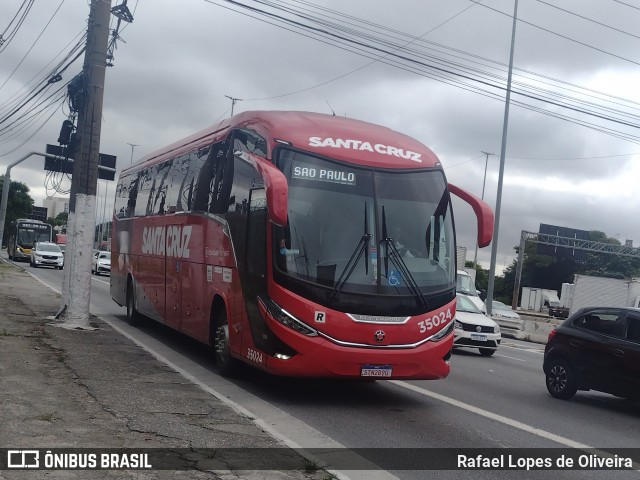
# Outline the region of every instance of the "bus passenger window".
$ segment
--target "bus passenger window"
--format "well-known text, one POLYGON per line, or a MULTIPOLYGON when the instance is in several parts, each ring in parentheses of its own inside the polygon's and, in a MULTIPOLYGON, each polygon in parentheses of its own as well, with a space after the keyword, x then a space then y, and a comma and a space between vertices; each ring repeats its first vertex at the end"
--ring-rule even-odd
POLYGON ((266 197, 264 188, 258 188, 250 190, 250 198, 248 207, 246 252, 247 268, 250 273, 263 277, 266 273, 266 244, 267 218, 266 197))
POLYGON ((217 171, 220 165, 224 160, 226 150, 227 142, 223 141, 213 145, 210 152, 198 174, 193 203, 193 210, 200 211, 209 211, 211 190, 217 176, 217 171))

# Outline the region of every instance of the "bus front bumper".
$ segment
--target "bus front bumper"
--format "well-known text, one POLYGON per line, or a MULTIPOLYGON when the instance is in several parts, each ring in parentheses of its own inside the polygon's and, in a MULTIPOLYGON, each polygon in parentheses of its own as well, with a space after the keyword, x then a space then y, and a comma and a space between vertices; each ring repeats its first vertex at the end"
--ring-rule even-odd
POLYGON ((339 345, 320 336, 307 336, 294 332, 275 321, 270 321, 269 326, 278 337, 298 353, 286 359, 286 355, 267 356, 267 370, 274 375, 304 377, 333 377, 369 379, 441 379, 448 376, 450 369, 449 362, 453 340, 453 331, 438 341, 428 341, 414 348, 404 348, 356 347, 339 345))

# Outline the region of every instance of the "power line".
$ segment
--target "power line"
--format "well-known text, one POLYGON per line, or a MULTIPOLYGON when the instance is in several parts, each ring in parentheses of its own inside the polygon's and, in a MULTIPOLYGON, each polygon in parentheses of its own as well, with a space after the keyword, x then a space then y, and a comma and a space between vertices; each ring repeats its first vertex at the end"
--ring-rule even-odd
POLYGON ((31 9, 33 5, 35 0, 25 0, 19 8, 18 11, 5 30, 0 36, 0 53, 4 51, 8 46, 11 42, 17 33, 24 22, 31 9), (14 22, 18 16, 20 17, 17 21, 16 25, 12 27, 14 22), (22 10, 24 6, 24 11, 20 13, 22 10), (10 28, 11 30, 7 35, 10 28))
POLYGON ((612 30, 635 38, 640 39, 640 36, 622 30, 611 26, 593 19, 586 17, 571 11, 549 3, 545 1, 541 0, 537 0, 538 2, 561 11, 596 24, 612 30))
POLYGON ((35 40, 19 62, 14 69, 10 74, 2 85, 0 85, 0 90, 4 86, 18 69, 24 61, 40 39, 64 3, 65 0, 61 0, 61 1, 57 8, 54 12, 51 17, 35 40))
MULTIPOLYGON (((619 59, 636 65, 640 65, 640 62, 635 61, 627 58, 599 48, 553 31, 522 19, 518 17, 517 21, 528 25, 564 39, 605 54, 619 59)), ((513 16, 475 0, 469 0, 478 5, 510 18, 513 16)))
MULTIPOLYGON (((250 17, 264 22, 351 52, 371 58, 370 53, 364 53, 367 49, 382 53, 396 58, 380 60, 381 62, 424 76, 437 79, 445 83, 454 84, 460 88, 473 90, 477 93, 495 98, 502 101, 495 93, 461 82, 461 78, 468 81, 504 91, 502 84, 487 80, 482 80, 475 74, 459 73, 449 68, 444 68, 416 60, 405 55, 399 55, 379 47, 294 20, 231 0, 223 0, 237 8, 243 8, 259 15, 263 15, 276 22, 282 22, 293 27, 288 28, 272 22, 220 5, 209 0, 204 0, 209 3, 250 17), (420 67, 431 69, 429 73, 415 70, 420 67), (414 65, 410 67, 399 62, 413 63, 414 65), (448 75, 454 78, 446 80, 442 77, 448 75), (310 32, 310 34, 302 33, 298 30, 310 32), (326 37, 332 41, 327 43, 326 37)), ((522 86, 512 93, 534 100, 569 109, 581 114, 591 115, 602 119, 634 128, 639 128, 640 126, 621 119, 599 113, 587 108, 583 108, 535 95, 523 90, 522 86)), ((514 101, 516 105, 551 116, 615 136, 633 141, 638 141, 639 137, 629 134, 619 132, 584 121, 522 102, 514 101)), ((591 108, 607 109, 607 107, 592 104, 591 108)), ((575 99, 570 99, 574 102, 585 103, 575 99)), ((623 116, 632 115, 624 112, 623 116)), ((399 48, 396 44, 394 48, 399 48)), ((549 93, 554 95, 558 93, 549 93)))

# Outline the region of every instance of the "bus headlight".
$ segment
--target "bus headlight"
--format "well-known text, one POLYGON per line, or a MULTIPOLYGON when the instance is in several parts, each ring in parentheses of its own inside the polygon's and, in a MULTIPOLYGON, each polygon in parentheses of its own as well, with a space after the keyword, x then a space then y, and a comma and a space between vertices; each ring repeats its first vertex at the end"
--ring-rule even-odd
POLYGON ((447 335, 452 331, 454 326, 454 322, 450 322, 449 324, 444 327, 430 338, 430 341, 438 341, 445 337, 447 335))
POLYGON ((268 313, 277 321, 283 325, 301 334, 308 336, 317 336, 317 331, 304 323, 272 301, 268 301, 265 305, 268 313))

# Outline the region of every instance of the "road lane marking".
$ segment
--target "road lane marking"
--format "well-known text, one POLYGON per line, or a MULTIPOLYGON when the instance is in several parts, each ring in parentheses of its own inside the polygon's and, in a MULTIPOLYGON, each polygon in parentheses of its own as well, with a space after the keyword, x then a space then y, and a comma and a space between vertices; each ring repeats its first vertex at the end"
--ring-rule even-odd
POLYGON ((526 362, 526 360, 520 359, 515 357, 511 357, 506 355, 498 354, 496 353, 494 356, 506 358, 523 362, 526 362))
POLYGON ((595 448, 590 446, 546 431, 483 409, 425 389, 404 381, 394 380, 388 380, 389 382, 418 393, 470 412, 501 423, 508 426, 521 430, 572 448, 584 450, 595 450, 595 448))

